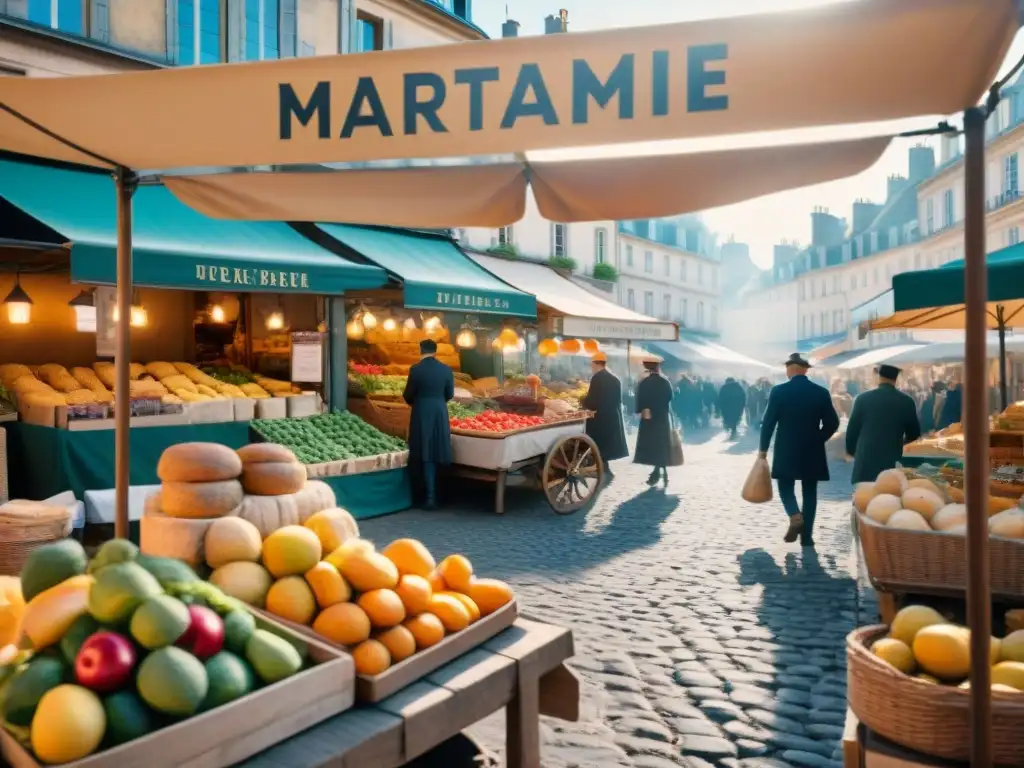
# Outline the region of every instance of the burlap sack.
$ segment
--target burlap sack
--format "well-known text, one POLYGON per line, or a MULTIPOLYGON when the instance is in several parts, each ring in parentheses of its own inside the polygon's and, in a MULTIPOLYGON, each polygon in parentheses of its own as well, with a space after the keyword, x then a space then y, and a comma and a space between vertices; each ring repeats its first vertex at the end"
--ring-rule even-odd
POLYGON ((743 486, 741 496, 746 502, 758 504, 769 502, 773 497, 773 493, 770 469, 766 459, 758 457, 755 462, 743 486))

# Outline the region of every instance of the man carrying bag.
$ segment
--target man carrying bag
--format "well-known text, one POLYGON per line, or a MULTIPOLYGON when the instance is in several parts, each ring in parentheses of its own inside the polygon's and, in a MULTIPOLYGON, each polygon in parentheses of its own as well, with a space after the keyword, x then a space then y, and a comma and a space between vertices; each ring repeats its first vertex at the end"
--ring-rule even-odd
POLYGON ((788 381, 771 389, 760 435, 759 462, 764 462, 774 434, 775 446, 771 475, 776 481, 782 502, 790 521, 783 540, 790 544, 799 538, 803 546, 814 547, 813 530, 816 511, 818 482, 830 480, 825 445, 838 429, 840 422, 827 389, 810 381, 806 375, 811 364, 795 352, 785 363, 788 381), (795 493, 795 483, 800 480, 802 488, 803 506, 798 505, 795 493))

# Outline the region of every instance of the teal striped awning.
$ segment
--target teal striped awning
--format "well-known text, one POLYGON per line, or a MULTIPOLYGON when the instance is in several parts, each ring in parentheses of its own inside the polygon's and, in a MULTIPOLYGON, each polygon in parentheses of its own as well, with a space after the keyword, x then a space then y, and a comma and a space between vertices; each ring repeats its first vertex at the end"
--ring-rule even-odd
POLYGON ((530 318, 536 318, 536 296, 513 287, 484 269, 468 257, 446 236, 426 232, 323 223, 317 225, 323 232, 402 281, 404 294, 404 305, 408 308, 530 318))
MULTIPOLYGON (((142 186, 134 193, 132 210, 133 283, 143 287, 215 291, 341 295, 347 290, 378 288, 388 283, 388 275, 379 267, 355 264, 313 243, 284 223, 213 220, 183 205, 164 186, 142 186)), ((4 160, 0 160, 0 197, 64 237, 71 245, 71 282, 99 285, 116 285, 116 213, 114 185, 107 174, 4 160)))

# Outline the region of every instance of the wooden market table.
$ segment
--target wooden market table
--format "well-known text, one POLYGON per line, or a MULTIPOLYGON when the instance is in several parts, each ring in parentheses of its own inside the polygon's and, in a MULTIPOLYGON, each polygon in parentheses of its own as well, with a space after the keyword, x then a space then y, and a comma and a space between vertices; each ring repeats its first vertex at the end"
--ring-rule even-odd
POLYGON ((512 627, 387 699, 371 705, 359 705, 289 739, 240 764, 248 768, 397 768, 420 756, 501 708, 506 708, 506 761, 508 768, 541 768, 539 718, 540 713, 572 721, 579 718, 579 686, 577 676, 562 663, 573 655, 572 630, 519 618, 512 627))
POLYGON ((953 761, 932 757, 910 750, 880 736, 859 722, 855 714, 848 709, 842 743, 844 768, 967 768, 967 763, 953 761))

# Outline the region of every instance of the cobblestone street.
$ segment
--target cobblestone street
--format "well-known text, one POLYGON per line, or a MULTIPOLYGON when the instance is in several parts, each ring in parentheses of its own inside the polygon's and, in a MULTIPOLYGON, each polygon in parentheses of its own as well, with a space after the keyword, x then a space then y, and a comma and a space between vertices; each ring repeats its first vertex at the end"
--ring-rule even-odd
MULTIPOLYGON (((438 555, 461 550, 471 558, 479 573, 506 579, 516 588, 524 614, 573 628, 577 653, 571 663, 584 680, 581 722, 543 721, 545 767, 587 766, 649 768, 680 766, 841 766, 840 740, 845 714, 845 636, 873 607, 860 605, 850 566, 849 465, 832 463, 832 482, 821 486, 815 553, 782 542, 785 517, 778 500, 760 507, 743 503, 738 494, 756 452, 756 435, 733 443, 714 429, 687 437, 686 466, 672 471, 668 491, 647 489, 644 470, 619 461, 616 478, 589 512, 565 517, 555 516, 536 492, 510 491, 507 515, 493 515, 490 486, 468 496, 460 489, 460 503, 437 513, 412 512, 364 522, 363 534, 381 544, 400 536, 418 536, 438 555)), ((503 719, 499 713, 472 732, 497 752, 503 743, 503 719)))

